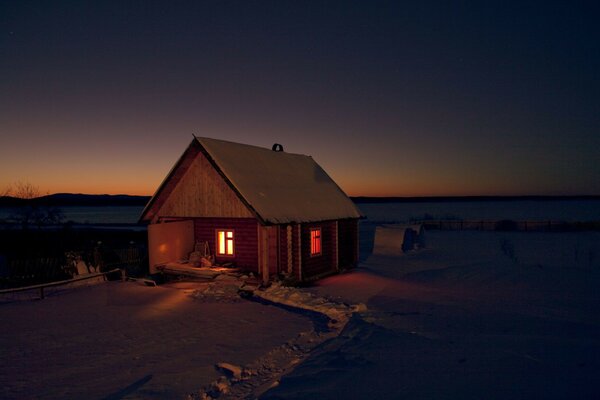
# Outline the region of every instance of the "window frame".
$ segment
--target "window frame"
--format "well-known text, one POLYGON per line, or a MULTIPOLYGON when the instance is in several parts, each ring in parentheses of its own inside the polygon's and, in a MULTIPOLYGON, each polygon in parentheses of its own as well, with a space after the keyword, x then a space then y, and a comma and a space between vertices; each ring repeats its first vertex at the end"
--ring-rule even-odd
POLYGON ((309 228, 310 236, 310 256, 313 257, 321 256, 323 254, 322 247, 323 244, 322 239, 322 229, 319 225, 319 227, 311 227, 309 228), (317 242, 318 244, 318 250, 317 252, 313 252, 313 251, 317 246, 317 242), (317 235, 313 236, 313 232, 318 233, 317 235))
POLYGON ((215 231, 215 255, 219 257, 228 257, 232 258, 236 256, 235 245, 236 238, 235 229, 221 228, 216 228, 215 231), (220 252, 219 233, 224 231, 225 247, 225 253, 221 254, 220 252), (231 241, 231 246, 232 254, 227 254, 227 245, 228 241, 231 241), (226 237, 228 232, 233 233, 231 238, 226 237))

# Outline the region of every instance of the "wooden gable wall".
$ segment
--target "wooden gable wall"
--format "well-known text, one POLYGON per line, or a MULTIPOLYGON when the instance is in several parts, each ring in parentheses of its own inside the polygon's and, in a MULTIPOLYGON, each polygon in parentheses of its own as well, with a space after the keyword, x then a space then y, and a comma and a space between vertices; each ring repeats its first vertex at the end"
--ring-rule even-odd
POLYGON ((224 217, 249 218, 254 216, 224 179, 217 171, 202 152, 198 152, 189 166, 170 193, 162 194, 167 196, 163 201, 154 217, 154 221, 160 217, 224 217))

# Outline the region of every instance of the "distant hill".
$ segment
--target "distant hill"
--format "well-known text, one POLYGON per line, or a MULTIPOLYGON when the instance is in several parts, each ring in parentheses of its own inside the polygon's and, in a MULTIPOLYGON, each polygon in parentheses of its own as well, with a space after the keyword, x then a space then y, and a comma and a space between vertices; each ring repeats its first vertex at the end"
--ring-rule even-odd
POLYGON ((380 203, 423 202, 466 202, 499 201, 544 201, 567 200, 600 200, 600 196, 590 195, 580 195, 576 196, 455 196, 421 197, 367 197, 365 196, 351 197, 354 203, 380 203))
POLYGON ((58 193, 27 200, 21 199, 8 196, 0 197, 0 207, 11 207, 27 205, 52 206, 58 207, 65 206, 145 206, 151 197, 149 196, 113 195, 102 194, 102 195, 79 194, 63 193, 58 193))
MULTIPOLYGON (((64 206, 145 206, 150 199, 150 196, 140 196, 120 194, 116 195, 100 194, 102 195, 85 194, 58 193, 50 195, 44 196, 28 200, 7 196, 0 197, 0 207, 16 207, 30 204, 34 205, 59 207, 64 206)), ((490 201, 525 201, 529 200, 536 201, 570 200, 600 200, 600 196, 586 195, 581 196, 451 196, 429 197, 371 197, 359 196, 350 198, 356 203, 386 203, 409 202, 449 202, 490 201)))

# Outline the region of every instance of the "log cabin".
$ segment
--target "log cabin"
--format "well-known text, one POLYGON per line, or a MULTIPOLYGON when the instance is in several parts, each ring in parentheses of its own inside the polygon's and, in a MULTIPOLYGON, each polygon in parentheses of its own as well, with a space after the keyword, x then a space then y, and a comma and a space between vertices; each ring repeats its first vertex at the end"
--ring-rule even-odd
POLYGON ((257 274, 265 282, 279 274, 291 275, 300 281, 314 280, 357 264, 359 244, 358 222, 363 216, 353 202, 316 162, 309 156, 284 152, 282 146, 277 144, 271 149, 203 137, 195 137, 176 163, 143 210, 140 221, 148 223, 150 273, 156 273, 158 266, 186 258, 198 243, 207 243, 218 264, 228 263, 257 274))

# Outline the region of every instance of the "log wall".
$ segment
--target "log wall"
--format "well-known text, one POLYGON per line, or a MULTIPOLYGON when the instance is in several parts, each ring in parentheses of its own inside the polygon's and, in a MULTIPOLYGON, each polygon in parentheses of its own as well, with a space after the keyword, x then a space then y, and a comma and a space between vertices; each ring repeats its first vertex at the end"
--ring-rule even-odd
POLYGON ((301 234, 302 246, 301 252, 302 266, 302 278, 304 280, 335 272, 336 271, 335 258, 335 244, 334 240, 335 226, 335 221, 324 221, 316 223, 302 224, 301 234), (309 229, 321 227, 321 254, 317 255, 311 256, 310 251, 311 238, 309 229))
POLYGON ((280 271, 286 273, 291 273, 293 270, 293 253, 289 250, 293 244, 292 233, 292 225, 281 225, 279 229, 279 257, 280 271))
POLYGON ((216 255, 216 229, 229 229, 234 230, 234 256, 216 256, 216 262, 221 263, 232 262, 237 266, 258 273, 258 222, 252 218, 194 218, 194 230, 196 242, 208 241, 210 252, 216 255))

